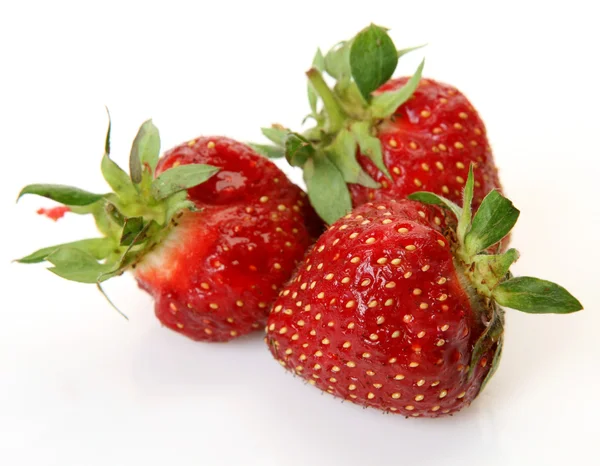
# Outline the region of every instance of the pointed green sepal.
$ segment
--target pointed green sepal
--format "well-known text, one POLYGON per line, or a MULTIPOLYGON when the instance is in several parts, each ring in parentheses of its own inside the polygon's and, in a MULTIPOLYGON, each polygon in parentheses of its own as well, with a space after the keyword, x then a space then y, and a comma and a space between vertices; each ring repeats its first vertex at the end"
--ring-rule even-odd
POLYGON ((337 135, 332 144, 325 149, 328 156, 342 174, 346 183, 352 183, 359 184, 366 187, 373 188, 378 188, 381 186, 367 174, 362 168, 356 159, 357 143, 353 135, 346 129, 342 129, 337 135))
POLYGON ((475 283, 476 288, 482 290, 484 295, 489 295, 494 288, 506 277, 512 264, 518 260, 519 254, 516 249, 512 248, 502 254, 496 255, 488 255, 484 254, 476 255, 473 259, 473 263, 475 268, 473 275, 478 283, 475 283))
POLYGON ((247 143, 253 149, 259 154, 265 157, 270 158, 281 158, 285 156, 285 149, 280 146, 271 145, 267 144, 263 144, 247 143))
POLYGON ((166 204, 165 222, 169 222, 177 215, 181 212, 185 210, 194 212, 200 210, 196 208, 196 206, 194 202, 187 199, 187 191, 181 191, 177 193, 172 195, 165 200, 166 204))
MULTIPOLYGON (((350 50, 352 43, 351 41, 342 41, 330 50, 327 53, 324 58, 324 70, 332 77, 339 80, 346 78, 350 78, 351 73, 350 64, 350 50)), ((319 70, 323 72, 323 69, 319 70)))
POLYGON ((316 157, 308 159, 304 167, 304 177, 307 187, 307 193, 311 203, 315 210, 319 215, 327 224, 331 224, 352 210, 352 202, 348 188, 342 174, 332 162, 322 154, 317 154, 316 157))
POLYGON ((400 58, 405 55, 413 51, 426 47, 429 44, 423 44, 421 45, 397 50, 397 54, 398 58, 400 58))
POLYGON ((55 265, 48 270, 63 278, 82 283, 94 283, 98 282, 101 275, 111 270, 113 264, 107 264, 99 263, 93 255, 80 249, 64 247, 55 251, 45 259, 55 265))
POLYGON ((128 201, 136 197, 137 193, 128 174, 114 161, 110 158, 108 154, 105 154, 102 159, 101 164, 101 171, 105 180, 118 196, 128 201))
MULTIPOLYGON (((317 121, 319 117, 317 113, 317 109, 318 95, 315 91, 310 82, 308 82, 307 87, 307 92, 309 103, 311 110, 311 114, 317 121)), ((325 65, 325 60, 323 55, 320 49, 318 49, 313 59, 312 66, 321 72, 323 72, 325 65)))
POLYGON ((371 115, 369 113, 369 105, 360 92, 356 84, 352 81, 345 79, 337 82, 334 87, 334 92, 337 97, 338 102, 344 112, 348 114, 352 118, 360 120, 366 119, 370 119, 371 115))
POLYGON ((383 156, 381 142, 379 139, 371 134, 369 124, 366 122, 357 122, 352 125, 351 130, 360 148, 361 153, 372 161, 378 169, 390 179, 392 178, 383 160, 383 156))
POLYGON ((277 146, 284 146, 286 137, 289 132, 289 130, 278 125, 273 125, 272 127, 266 128, 262 128, 261 131, 263 135, 277 146))
POLYGON ((47 198, 68 206, 88 206, 102 199, 103 195, 93 193, 74 187, 56 184, 32 184, 23 188, 19 194, 17 200, 26 194, 33 194, 47 198))
POLYGON ((80 250, 89 253, 96 259, 100 260, 107 257, 115 247, 115 246, 112 240, 108 238, 91 238, 53 246, 40 249, 29 255, 15 261, 21 263, 30 264, 43 262, 53 253, 59 249, 68 248, 80 250))
POLYGON ((327 124, 327 130, 334 133, 341 129, 346 119, 346 116, 335 95, 324 80, 321 72, 317 69, 313 67, 306 73, 310 83, 317 94, 322 100, 327 124))
POLYGON ((515 224, 520 214, 519 210, 514 207, 511 201, 504 197, 498 191, 493 190, 485 197, 473 218, 470 230, 466 235, 464 241, 466 255, 470 257, 500 241, 508 234, 515 224))
POLYGON ((303 167, 308 159, 314 156, 315 150, 310 142, 300 134, 294 133, 289 133, 286 138, 285 143, 285 155, 288 162, 291 166, 303 167))
POLYGON ((398 108, 408 100, 414 93, 417 88, 421 78, 425 60, 423 60, 413 75, 404 86, 399 89, 382 93, 373 97, 370 108, 373 116, 382 119, 394 114, 398 108))
POLYGON ((484 379, 481 385, 479 392, 483 391, 487 385, 498 369, 502 354, 503 348, 504 339, 505 338, 501 337, 497 345, 492 361, 490 369, 488 373, 484 379))
POLYGON ((144 222, 143 217, 131 217, 126 219, 124 224, 120 240, 120 246, 126 246, 131 245, 139 233, 143 230, 144 226, 144 222))
POLYGON ((98 290, 103 296, 110 305, 118 312, 121 316, 127 320, 129 320, 126 314, 123 313, 112 301, 104 290, 100 282, 96 282, 96 286, 98 290))
POLYGON ((582 304, 565 289, 559 285, 548 281, 530 277, 516 277, 506 281, 497 286, 493 292, 493 296, 497 303, 503 306, 518 310, 523 312, 536 314, 545 313, 565 314, 575 312, 583 309, 582 304))
POLYGON ((107 112, 108 122, 107 132, 105 138, 105 146, 104 151, 105 155, 109 155, 110 153, 110 148, 111 128, 112 126, 110 113, 108 107, 105 106, 106 112, 107 112))
POLYGON ((458 219, 457 232, 457 236, 461 245, 463 245, 463 241, 468 231, 470 230, 472 217, 472 203, 474 191, 474 181, 473 164, 470 164, 468 176, 463 192, 463 206, 461 215, 458 219))
POLYGON ((113 202, 107 201, 104 206, 104 210, 107 219, 108 219, 118 226, 123 227, 125 223, 126 218, 119 210, 113 202))
POLYGON ((160 147, 160 137, 159 132, 150 118, 141 125, 131 147, 129 163, 131 180, 136 184, 140 183, 142 179, 142 171, 144 166, 148 166, 151 175, 153 174, 159 159, 160 147))
POLYGON ((462 215, 462 209, 458 205, 451 201, 443 197, 433 193, 429 192, 419 191, 411 194, 407 196, 408 199, 421 202, 425 204, 434 205, 449 209, 459 220, 462 215))
POLYGON ((493 345, 502 340, 504 332, 504 322, 503 311, 500 309, 494 309, 493 312, 492 319, 482 334, 478 339, 475 344, 472 351, 469 367, 468 377, 471 378, 477 365, 481 360, 485 353, 491 349, 493 345))
POLYGON ((389 80, 396 68, 398 60, 397 51, 393 42, 384 28, 371 24, 357 35, 353 40, 350 51, 350 65, 352 76, 360 91, 366 100, 370 100, 370 94, 384 83, 389 80))
POLYGON ((186 165, 181 165, 170 169, 162 173, 152 182, 151 189, 153 196, 158 200, 162 200, 173 194, 196 186, 206 181, 218 172, 220 168, 209 165, 201 164, 190 164, 186 165))

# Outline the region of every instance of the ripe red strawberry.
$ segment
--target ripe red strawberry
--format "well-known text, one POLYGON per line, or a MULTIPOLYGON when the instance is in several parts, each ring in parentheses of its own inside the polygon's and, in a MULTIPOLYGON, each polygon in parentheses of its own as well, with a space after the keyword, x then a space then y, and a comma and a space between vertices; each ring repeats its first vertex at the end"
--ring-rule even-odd
POLYGON ((459 203, 470 163, 475 163, 476 185, 474 199, 475 209, 490 190, 501 188, 483 122, 469 101, 454 87, 428 79, 421 79, 422 63, 413 77, 389 80, 396 67, 399 57, 413 49, 398 51, 384 29, 371 25, 351 40, 339 44, 324 57, 319 50, 309 73, 309 99, 316 126, 301 135, 276 126, 264 130, 265 135, 273 141, 280 150, 269 148, 268 154, 272 156, 285 155, 291 164, 303 167, 309 196, 316 210, 327 223, 331 223, 355 207, 371 200, 402 199, 415 191, 428 190, 459 203), (332 90, 325 82, 322 72, 326 72, 337 81, 332 90), (318 108, 318 100, 322 101, 322 109, 318 108))
POLYGON ((395 200, 364 204, 332 225, 320 238, 291 282, 284 288, 269 316, 266 339, 275 358, 285 367, 324 391, 359 404, 409 416, 435 417, 456 412, 473 401, 496 370, 503 345, 504 312, 499 304, 533 313, 547 312, 564 313, 580 310, 582 305, 563 288, 553 283, 528 277, 512 278, 507 269, 519 256, 513 248, 502 255, 488 255, 483 251, 509 232, 520 213, 495 190, 488 195, 471 221, 473 179, 471 171, 465 191, 465 210, 430 193, 417 193, 414 198, 450 207, 449 214, 437 207, 409 200, 395 200))
MULTIPOLYGON (((470 163, 475 163, 475 176, 477 180, 474 192, 474 208, 476 209, 489 191, 500 187, 497 171, 487 138, 484 123, 466 97, 454 87, 429 79, 423 78, 410 99, 403 104, 391 115, 380 122, 376 127, 376 134, 382 145, 384 163, 391 177, 391 182, 368 157, 360 154, 358 160, 365 171, 381 185, 380 189, 351 184, 350 189, 354 206, 371 200, 390 199, 403 199, 414 191, 427 190, 446 197, 454 202, 460 202, 470 163)), ((405 86, 410 79, 406 77, 390 80, 376 91, 374 95, 395 91, 405 86)))
POLYGON ((141 287, 154 297, 156 315, 164 325, 195 340, 225 341, 264 326, 268 308, 311 242, 311 234, 318 234, 319 222, 302 191, 290 182, 276 166, 244 144, 222 137, 201 137, 170 150, 158 161, 159 143, 158 132, 150 121, 143 124, 131 150, 131 178, 109 158, 108 142, 102 165, 104 176, 115 192, 105 195, 97 195, 68 187, 52 185, 29 185, 20 194, 32 193, 48 197, 64 204, 74 213, 92 213, 104 237, 46 248, 20 260, 26 263, 48 261, 55 266, 49 270, 65 278, 86 283, 99 283, 126 270, 132 271, 141 287))

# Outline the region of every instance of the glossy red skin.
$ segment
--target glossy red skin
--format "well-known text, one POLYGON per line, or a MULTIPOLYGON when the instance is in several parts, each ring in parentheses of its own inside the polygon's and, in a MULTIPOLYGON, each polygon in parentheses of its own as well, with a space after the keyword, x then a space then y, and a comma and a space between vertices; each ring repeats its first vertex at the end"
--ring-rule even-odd
MULTIPOLYGON (((364 170, 383 186, 379 189, 368 188, 354 184, 350 185, 354 206, 360 205, 371 200, 402 199, 416 191, 429 191, 443 196, 462 206, 462 192, 471 161, 476 164, 475 174, 474 208, 478 207, 485 195, 493 189, 501 187, 483 122, 467 98, 454 87, 429 79, 422 79, 413 96, 404 104, 399 107, 393 116, 383 121, 377 128, 377 134, 382 144, 384 162, 392 177, 392 182, 377 169, 370 159, 360 155, 358 159, 364 170)), ((393 90, 405 85, 409 78, 404 77, 388 81, 375 94, 393 90)))
POLYGON ((156 315, 164 325, 195 340, 210 341, 225 341, 247 333, 264 325, 269 307, 313 240, 307 225, 318 231, 320 223, 301 190, 290 182, 273 163, 257 154, 247 146, 227 138, 217 137, 202 137, 168 151, 159 162, 157 174, 178 164, 203 163, 220 167, 221 171, 206 182, 190 190, 189 197, 202 212, 184 214, 168 237, 136 267, 135 274, 140 286, 154 296, 156 315))
POLYGON ((467 375, 473 346, 484 328, 458 278, 448 240, 445 236, 445 220, 439 209, 405 200, 365 204, 334 224, 318 241, 291 282, 284 289, 274 305, 268 320, 266 340, 274 357, 285 367, 324 391, 358 404, 408 416, 435 417, 456 412, 470 403, 477 396, 483 379, 489 371, 492 352, 484 353, 470 380, 467 375), (408 228, 407 232, 398 233, 399 228, 408 228))

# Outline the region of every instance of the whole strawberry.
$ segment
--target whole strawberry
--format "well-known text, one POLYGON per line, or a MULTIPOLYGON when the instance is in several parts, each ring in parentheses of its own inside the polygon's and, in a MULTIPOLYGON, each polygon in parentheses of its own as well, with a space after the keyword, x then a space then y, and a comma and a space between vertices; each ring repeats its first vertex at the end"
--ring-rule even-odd
POLYGON ((453 87, 430 79, 421 79, 422 63, 412 78, 390 79, 400 57, 412 49, 397 51, 385 29, 372 24, 349 41, 343 42, 323 57, 319 50, 309 73, 309 99, 316 126, 299 135, 277 126, 262 131, 275 143, 276 147, 258 146, 269 156, 285 155, 291 164, 303 167, 309 197, 316 210, 326 222, 331 223, 348 212, 351 208, 372 200, 403 199, 413 191, 428 190, 459 203, 470 164, 475 163, 476 182, 474 196, 475 209, 490 190, 501 188, 483 122, 466 97, 453 87), (325 82, 322 72, 326 72, 337 81, 332 90, 325 82))
POLYGON ((160 141, 157 130, 149 120, 142 125, 132 147, 129 176, 109 158, 109 134, 101 171, 114 192, 100 195, 60 185, 29 185, 20 192, 45 196, 66 205, 73 212, 93 215, 103 237, 45 248, 19 261, 27 263, 47 261, 53 264, 51 271, 64 278, 86 283, 100 283, 127 270, 132 271, 140 286, 154 297, 156 315, 164 325, 195 340, 225 341, 249 332, 264 325, 268 308, 311 242, 312 234, 318 234, 319 222, 300 189, 291 183, 276 166, 244 144, 222 137, 201 137, 170 150, 158 161, 160 141))
POLYGON ((430 193, 413 194, 414 199, 443 206, 449 210, 409 200, 366 203, 332 225, 307 256, 303 265, 275 303, 268 321, 266 339, 275 358, 285 367, 324 391, 359 404, 409 416, 435 417, 456 412, 473 401, 496 370, 503 345, 504 313, 500 305, 532 313, 570 313, 581 309, 581 304, 563 288, 550 282, 528 277, 513 278, 508 269, 518 256, 514 248, 501 255, 488 255, 485 250, 505 236, 515 223, 519 213, 508 200, 494 190, 487 196, 471 220, 473 177, 471 171, 466 184, 464 210, 453 203, 430 193))

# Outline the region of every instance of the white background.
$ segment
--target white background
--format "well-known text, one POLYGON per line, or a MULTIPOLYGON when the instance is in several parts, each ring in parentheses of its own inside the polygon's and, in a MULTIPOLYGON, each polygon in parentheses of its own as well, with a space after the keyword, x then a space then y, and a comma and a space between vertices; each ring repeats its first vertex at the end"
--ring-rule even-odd
POLYGON ((598 46, 600 42, 592 1, 340 2, 318 1, 290 2, 139 2, 3 1, 0 7, 0 117, 2 244, 0 252, 0 465, 287 465, 538 465, 599 464, 600 310, 600 204, 597 198, 600 150, 598 46), (139 123, 151 116, 161 130, 164 149, 202 134, 223 134, 243 140, 260 140, 259 127, 276 121, 296 128, 307 111, 304 74, 318 45, 326 49, 372 22, 388 26, 399 48, 429 42, 429 47, 403 59, 399 73, 410 74, 425 54, 427 75, 456 85, 467 94, 486 122, 505 190, 522 212, 512 242, 523 254, 513 272, 543 277, 563 284, 583 302, 587 310, 572 316, 530 316, 509 310, 505 350, 500 370, 481 397, 468 409, 453 417, 435 420, 406 419, 344 404, 288 375, 269 355, 259 334, 224 345, 195 343, 161 328, 153 315, 150 298, 137 289, 129 276, 107 285, 110 295, 129 316, 129 323, 116 314, 93 287, 65 282, 39 267, 13 264, 9 261, 40 247, 93 234, 91 222, 71 215, 56 224, 35 215, 36 207, 50 203, 33 197, 14 204, 19 189, 29 182, 56 182, 104 190, 99 168, 106 122, 105 103, 113 114, 113 154, 124 163, 139 123))

